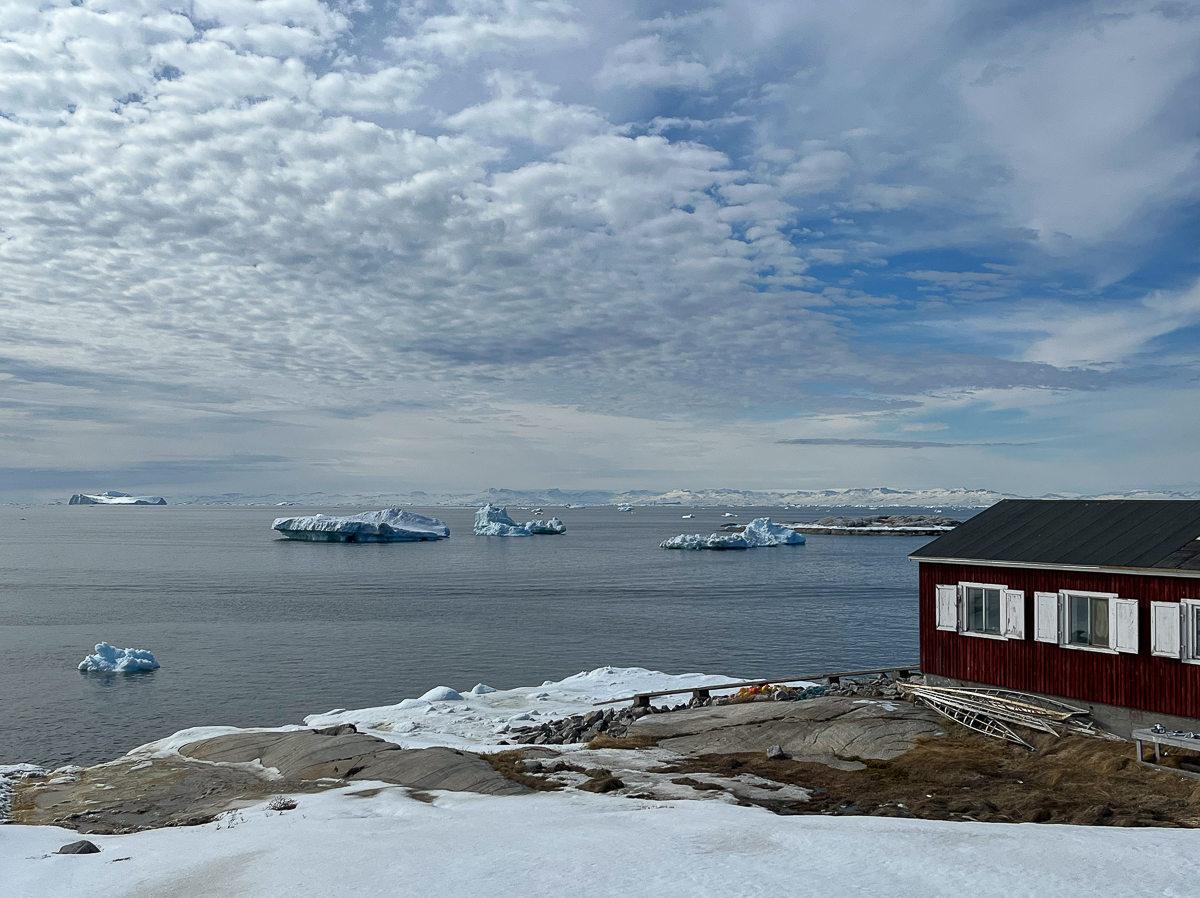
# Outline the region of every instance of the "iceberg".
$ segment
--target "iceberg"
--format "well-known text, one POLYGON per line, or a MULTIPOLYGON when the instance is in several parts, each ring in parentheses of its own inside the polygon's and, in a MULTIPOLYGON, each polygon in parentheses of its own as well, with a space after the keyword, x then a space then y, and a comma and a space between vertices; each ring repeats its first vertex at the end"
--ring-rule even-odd
POLYGON ((85 672, 119 672, 124 673, 154 670, 161 667, 150 651, 130 648, 118 649, 105 642, 95 645, 95 654, 88 655, 78 666, 79 670, 85 672))
POLYGON ((446 524, 441 520, 397 508, 346 516, 317 515, 291 518, 276 518, 271 526, 288 539, 335 542, 398 542, 435 540, 449 538, 450 532, 446 524))
POLYGON ((111 490, 97 495, 85 494, 73 494, 69 501, 68 505, 147 505, 162 506, 167 504, 164 498, 149 496, 135 496, 125 493, 111 490))
POLYGON ((535 535, 546 534, 561 534, 566 532, 565 524, 561 520, 556 517, 552 517, 544 520, 533 520, 525 523, 524 528, 530 531, 530 533, 535 535))
POLYGON ((526 525, 519 525, 509 516, 505 507, 494 506, 489 503, 478 509, 475 516, 474 533, 478 535, 489 536, 520 537, 533 535, 531 529, 526 525))
POLYGON ((659 543, 661 548, 691 550, 728 550, 803 544, 807 541, 804 536, 785 526, 773 524, 769 517, 755 518, 740 532, 714 533, 706 537, 699 534, 682 534, 659 543))

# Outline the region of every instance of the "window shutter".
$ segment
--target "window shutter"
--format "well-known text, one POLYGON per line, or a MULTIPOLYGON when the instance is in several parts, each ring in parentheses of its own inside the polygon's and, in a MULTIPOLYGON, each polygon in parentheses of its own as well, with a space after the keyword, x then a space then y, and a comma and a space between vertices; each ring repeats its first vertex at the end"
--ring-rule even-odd
POLYGON ((1035 616, 1034 639, 1041 642, 1060 643, 1059 619, 1059 593, 1034 592, 1034 608, 1035 616))
POLYGON ((1181 617, 1183 609, 1181 603, 1169 602, 1151 602, 1150 620, 1151 624, 1151 654, 1155 656, 1177 658, 1181 658, 1181 617))
POLYGON ((1005 590, 1003 593, 1005 605, 1005 620, 1004 635, 1011 639, 1025 639, 1025 595, 1023 591, 1017 590, 1005 590))
POLYGON ((1110 608, 1111 620, 1110 631, 1112 635, 1112 647, 1119 652, 1138 654, 1139 642, 1138 635, 1138 610, 1139 604, 1136 599, 1115 598, 1110 600, 1110 608))
POLYGON ((959 627, 958 612, 959 607, 958 596, 958 587, 954 585, 937 585, 935 589, 936 603, 935 624, 937 629, 941 630, 958 631, 959 627))

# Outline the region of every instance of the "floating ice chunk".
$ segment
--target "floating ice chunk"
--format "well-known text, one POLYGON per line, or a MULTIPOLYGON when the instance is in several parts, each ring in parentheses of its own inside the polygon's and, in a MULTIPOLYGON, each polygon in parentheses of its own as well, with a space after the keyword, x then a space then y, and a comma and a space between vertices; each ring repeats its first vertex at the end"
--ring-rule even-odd
POLYGON ((118 649, 105 642, 95 645, 95 654, 88 655, 78 666, 79 671, 90 672, 132 672, 154 670, 161 667, 150 651, 130 648, 118 649))
POLYGON ((450 701, 462 701, 464 696, 447 686, 438 686, 423 694, 419 699, 427 702, 450 701))
POLYGON ((699 534, 682 534, 664 541, 659 546, 668 549, 699 550, 728 550, 805 544, 805 537, 787 527, 773 524, 768 517, 754 519, 740 532, 715 533, 706 537, 699 534))
POLYGON ((478 695, 493 693, 498 690, 485 684, 479 683, 474 686, 470 691, 471 694, 478 695))
POLYGON ((535 535, 546 534, 561 534, 566 532, 565 524, 557 517, 553 517, 545 520, 533 520, 525 523, 523 527, 535 535))
POLYGON ((443 521, 398 508, 347 516, 333 516, 320 514, 313 516, 275 519, 271 527, 287 538, 312 541, 377 542, 425 541, 449 538, 449 529, 443 521))
POLYGON ((134 496, 122 492, 110 490, 97 495, 83 494, 73 494, 69 501, 68 505, 167 505, 166 501, 162 497, 144 496, 134 496))
POLYGON ((477 510, 475 517, 474 533, 478 535, 512 537, 520 537, 533 535, 527 526, 518 525, 508 514, 506 508, 493 505, 489 503, 477 510))
POLYGON ((617 510, 620 512, 633 512, 633 506, 625 504, 621 504, 623 505, 618 505, 617 510))
POLYGON ((694 514, 687 514, 680 517, 683 519, 690 519, 694 518, 694 514))
POLYGON ((738 516, 734 513, 732 513, 726 512, 721 515, 724 517, 736 517, 738 516))

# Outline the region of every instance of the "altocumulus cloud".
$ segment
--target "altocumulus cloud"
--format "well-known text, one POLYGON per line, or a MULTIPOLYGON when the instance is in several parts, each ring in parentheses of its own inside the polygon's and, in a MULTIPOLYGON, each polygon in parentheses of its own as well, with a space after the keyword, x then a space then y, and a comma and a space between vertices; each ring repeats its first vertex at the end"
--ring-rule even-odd
MULTIPOLYGON (((1196 135, 1178 125, 1194 94, 1200 19, 1194 4, 750 4, 578 4, 557 0, 452 0, 404 5, 312 1, 75 2, 9 3, 0 12, 0 324, 3 444, 16 470, 120 471, 207 483, 248 471, 320 463, 344 440, 355 440, 354 476, 384 475, 407 439, 472 440, 503 430, 504 471, 520 482, 548 474, 583 481, 611 468, 664 474, 591 436, 658 428, 650 438, 714 446, 732 432, 748 446, 791 442, 830 450, 821 476, 846 481, 835 447, 891 448, 904 430, 948 427, 948 446, 1015 448, 1067 427, 1102 442, 1091 395, 1109 390, 1123 409, 1155 405, 1161 443, 1186 438, 1173 408, 1195 398, 1196 257, 1177 236, 1194 218, 1196 135), (1094 334, 1129 321, 1118 341, 1094 334), (511 429, 535 423, 541 443, 511 429)), ((479 485, 452 460, 431 452, 405 473, 412 484, 479 485)), ((712 483, 722 476, 719 455, 700 452, 677 469, 712 483)), ((769 485, 799 486, 784 450, 757 475, 769 485)), ((1086 475, 1098 483, 1129 460, 1116 444, 1086 475)), ((937 472, 884 464, 877 475, 914 483, 937 472)))

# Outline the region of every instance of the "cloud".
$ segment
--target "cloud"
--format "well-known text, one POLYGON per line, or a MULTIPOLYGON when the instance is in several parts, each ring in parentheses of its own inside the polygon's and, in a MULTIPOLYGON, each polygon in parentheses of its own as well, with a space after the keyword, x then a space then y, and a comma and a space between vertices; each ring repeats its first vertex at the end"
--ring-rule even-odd
POLYGON ((1200 279, 1181 291, 1155 291, 1134 304, 1126 304, 1114 309, 1056 309, 1025 325, 1032 329, 1047 334, 1029 346, 1024 358, 1061 367, 1120 363, 1148 350, 1155 340, 1185 328, 1200 326, 1200 279))
POLYGON ((836 446, 852 446, 865 448, 888 449, 958 448, 975 447, 1016 447, 1033 445, 1028 442, 945 442, 900 440, 880 438, 798 438, 776 440, 783 445, 836 446))
MULTIPOLYGON (((1154 368, 1152 352, 1169 343, 1175 369, 1195 364, 1182 335, 1196 320, 1187 246, 1197 138, 1184 128, 1198 22, 1140 8, 1035 9, 1015 4, 985 18, 958 5, 708 3, 661 16, 622 0, 608 7, 547 0, 449 0, 373 8, 299 0, 276 2, 12 3, 0 10, 0 245, 5 301, 0 339, 0 419, 20 466, 88 471, 81 446, 95 447, 114 472, 157 458, 281 456, 324 465, 346 432, 385 446, 384 422, 433 430, 427 417, 478 421, 472 440, 498 424, 484 409, 512 404, 622 419, 631 434, 647 420, 685 421, 710 436, 736 424, 794 426, 823 413, 901 415, 946 395, 1031 390, 1073 409, 1069 397, 1133 383, 1166 384, 1184 375, 1154 368)), ((610 445, 575 471, 651 470, 610 445)), ((984 438, 949 420, 946 443, 969 446, 984 438)), ((563 428, 541 458, 548 466, 575 438, 563 428)), ((1006 443, 1027 439, 1016 413, 1006 443)), ((525 451, 514 436, 508 463, 525 451)))

